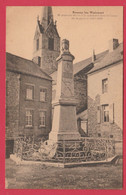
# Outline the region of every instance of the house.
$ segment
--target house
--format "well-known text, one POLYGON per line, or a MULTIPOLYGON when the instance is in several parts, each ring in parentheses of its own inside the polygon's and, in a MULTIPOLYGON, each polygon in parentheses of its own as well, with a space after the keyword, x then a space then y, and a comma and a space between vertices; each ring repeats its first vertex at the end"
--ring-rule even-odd
POLYGON ((123 130, 123 75, 123 43, 119 44, 117 39, 112 39, 109 43, 109 50, 105 56, 98 62, 94 63, 94 67, 88 72, 88 110, 87 108, 88 116, 88 136, 101 137, 113 138, 116 140, 122 140, 123 130))
POLYGON ((48 138, 48 135, 51 129, 51 113, 52 109, 51 105, 52 97, 52 81, 51 77, 44 72, 39 66, 32 61, 23 58, 9 53, 7 53, 6 56, 6 144, 7 150, 9 147, 9 153, 12 153, 15 138, 21 135, 48 138))

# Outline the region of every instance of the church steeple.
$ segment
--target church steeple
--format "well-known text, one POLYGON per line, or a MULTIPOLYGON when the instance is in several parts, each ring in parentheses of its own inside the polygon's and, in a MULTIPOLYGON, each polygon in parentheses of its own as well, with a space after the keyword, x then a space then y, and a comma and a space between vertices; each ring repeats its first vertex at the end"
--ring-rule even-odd
POLYGON ((42 10, 42 14, 41 21, 42 26, 46 29, 51 21, 53 22, 53 16, 52 7, 50 6, 44 6, 42 10))
POLYGON ((56 58, 59 56, 60 52, 60 38, 57 30, 56 23, 55 21, 54 23, 52 7, 50 6, 44 6, 42 10, 42 15, 40 21, 38 16, 37 18, 37 25, 34 38, 34 46, 33 57, 33 61, 37 63, 41 68, 49 74, 57 70, 57 65, 56 58))

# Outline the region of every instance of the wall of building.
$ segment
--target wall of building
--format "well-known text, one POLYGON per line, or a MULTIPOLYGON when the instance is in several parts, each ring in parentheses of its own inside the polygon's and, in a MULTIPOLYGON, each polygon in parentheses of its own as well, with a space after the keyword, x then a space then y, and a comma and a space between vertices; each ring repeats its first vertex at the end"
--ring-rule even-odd
POLYGON ((88 132, 90 136, 94 136, 99 137, 97 136, 108 137, 112 137, 116 139, 121 140, 122 138, 123 118, 123 63, 121 62, 110 66, 109 67, 88 75, 88 132), (102 105, 109 105, 109 122, 103 122, 103 114, 102 105), (102 91, 102 80, 108 78, 108 92, 103 94, 102 91))
POLYGON ((51 129, 51 113, 52 105, 51 107, 52 95, 52 90, 51 81, 44 79, 39 78, 25 75, 21 75, 21 81, 20 100, 20 115, 19 130, 22 135, 22 131, 24 134, 31 135, 48 136, 49 133, 51 129), (33 110, 33 127, 27 127, 26 129, 25 122, 25 113, 27 109, 29 109, 33 110), (34 96, 33 100, 27 100, 26 97, 26 89, 27 85, 33 85, 34 87, 34 96), (45 127, 39 127, 39 111, 45 111, 46 113, 46 123, 45 127), (41 102, 40 99, 40 87, 46 88, 47 91, 46 100, 45 102, 41 102))
POLYGON ((20 84, 20 74, 7 71, 6 74, 6 139, 13 139, 18 129, 19 119, 19 100, 20 84))
POLYGON ((20 82, 20 74, 11 72, 10 71, 6 71, 6 158, 9 158, 10 154, 14 153, 13 152, 14 144, 14 140, 15 136, 17 136, 18 129, 19 123, 19 100, 20 82))

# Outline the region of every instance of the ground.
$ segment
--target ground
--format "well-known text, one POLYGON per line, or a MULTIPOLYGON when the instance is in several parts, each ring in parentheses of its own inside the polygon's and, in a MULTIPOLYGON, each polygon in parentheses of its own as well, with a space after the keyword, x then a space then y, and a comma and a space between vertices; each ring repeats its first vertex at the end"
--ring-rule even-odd
POLYGON ((11 189, 121 189, 122 187, 122 167, 120 164, 116 165, 102 165, 91 167, 81 167, 67 168, 63 168, 51 167, 39 164, 33 165, 18 165, 10 159, 6 159, 6 178, 8 182, 8 188, 11 189))

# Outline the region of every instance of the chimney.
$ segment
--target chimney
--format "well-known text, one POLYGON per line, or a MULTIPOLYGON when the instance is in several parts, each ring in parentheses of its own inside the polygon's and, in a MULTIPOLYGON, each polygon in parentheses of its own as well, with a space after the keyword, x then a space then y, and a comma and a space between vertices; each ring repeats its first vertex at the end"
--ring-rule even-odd
POLYGON ((111 52, 116 49, 119 45, 118 39, 113 39, 109 41, 109 52, 111 52))
POLYGON ((92 57, 92 61, 93 63, 96 59, 95 50, 93 48, 92 57))

